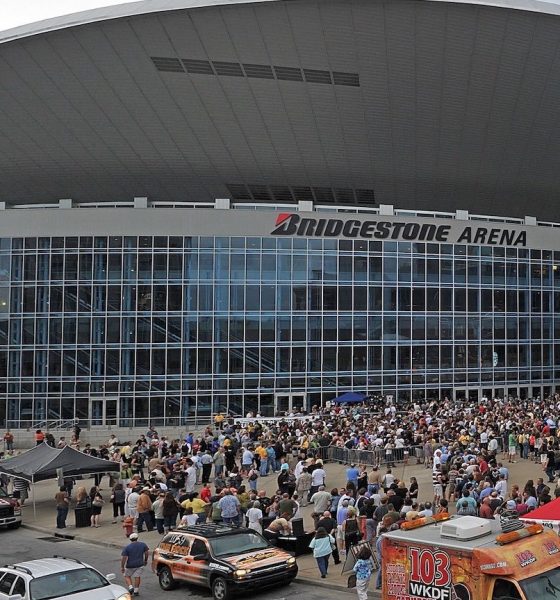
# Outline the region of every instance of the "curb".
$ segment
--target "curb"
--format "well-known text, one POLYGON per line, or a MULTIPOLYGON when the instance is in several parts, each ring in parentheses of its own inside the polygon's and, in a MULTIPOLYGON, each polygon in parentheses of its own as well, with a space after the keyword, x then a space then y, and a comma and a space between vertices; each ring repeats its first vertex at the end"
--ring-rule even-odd
POLYGON ((35 525, 26 524, 22 524, 23 529, 24 528, 42 533, 48 534, 54 537, 75 541, 108 548, 115 548, 121 550, 124 544, 120 545, 112 542, 99 540, 93 540, 80 535, 65 534, 54 532, 48 528, 35 525))
MULTIPOLYGON (((64 534, 54 531, 48 528, 35 525, 22 523, 21 527, 34 531, 50 535, 54 537, 80 542, 107 548, 113 548, 121 550, 124 544, 120 545, 113 542, 98 540, 94 540, 80 535, 64 534)), ((355 593, 353 589, 349 589, 345 586, 312 578, 306 578, 297 576, 294 581, 303 585, 311 586, 334 590, 351 594, 355 593)), ((377 591, 370 590, 369 593, 375 600, 381 597, 377 591)))

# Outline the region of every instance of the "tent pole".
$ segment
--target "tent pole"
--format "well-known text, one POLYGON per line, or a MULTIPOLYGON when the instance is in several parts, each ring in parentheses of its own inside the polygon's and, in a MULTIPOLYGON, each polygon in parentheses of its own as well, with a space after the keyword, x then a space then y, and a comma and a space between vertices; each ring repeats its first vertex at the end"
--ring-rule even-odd
POLYGON ((36 499, 35 494, 34 479, 34 475, 32 475, 32 485, 33 503, 34 521, 36 521, 36 499))

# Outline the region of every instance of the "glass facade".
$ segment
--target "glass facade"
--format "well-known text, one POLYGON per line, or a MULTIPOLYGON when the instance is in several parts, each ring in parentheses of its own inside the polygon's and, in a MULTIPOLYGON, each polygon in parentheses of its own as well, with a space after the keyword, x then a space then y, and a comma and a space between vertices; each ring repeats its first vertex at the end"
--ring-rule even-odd
POLYGON ((0 427, 29 426, 40 421, 79 418, 97 425, 180 424, 184 419, 226 410, 239 415, 258 410, 265 416, 293 405, 309 407, 348 390, 390 394, 402 400, 500 393, 532 396, 552 391, 560 369, 560 252, 451 244, 359 240, 246 237, 99 236, 0 239, 0 427))

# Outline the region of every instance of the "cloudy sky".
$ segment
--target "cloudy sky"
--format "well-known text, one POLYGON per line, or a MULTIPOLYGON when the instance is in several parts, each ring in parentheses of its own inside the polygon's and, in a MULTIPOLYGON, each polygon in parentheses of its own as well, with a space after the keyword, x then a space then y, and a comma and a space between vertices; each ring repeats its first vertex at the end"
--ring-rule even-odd
POLYGON ((0 0, 0 31, 49 18, 95 8, 116 4, 121 4, 134 0, 15 0, 0 0))

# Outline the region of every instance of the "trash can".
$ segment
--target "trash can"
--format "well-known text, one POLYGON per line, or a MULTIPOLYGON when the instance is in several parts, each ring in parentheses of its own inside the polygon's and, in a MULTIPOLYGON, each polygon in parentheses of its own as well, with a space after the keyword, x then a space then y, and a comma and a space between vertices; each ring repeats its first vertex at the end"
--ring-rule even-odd
POLYGON ((75 511, 75 528, 85 527, 89 527, 91 524, 91 518, 92 510, 91 506, 82 506, 76 506, 75 511))

